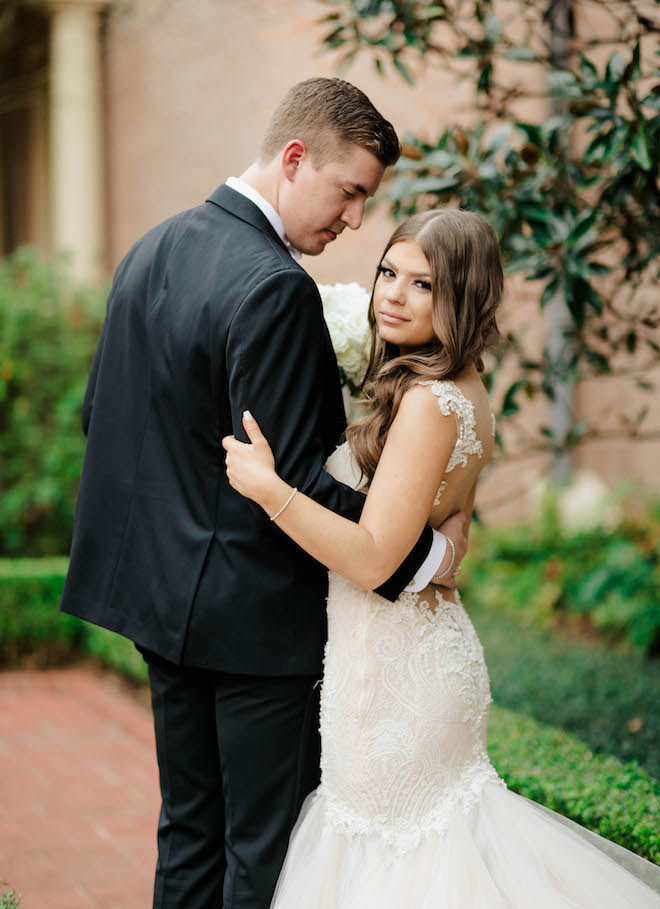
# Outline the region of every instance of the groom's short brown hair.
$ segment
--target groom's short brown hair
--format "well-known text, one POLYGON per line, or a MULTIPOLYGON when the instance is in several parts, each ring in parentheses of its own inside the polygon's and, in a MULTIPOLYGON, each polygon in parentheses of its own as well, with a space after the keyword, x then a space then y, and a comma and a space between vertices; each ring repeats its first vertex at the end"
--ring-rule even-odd
POLYGON ((262 162, 271 161, 292 138, 304 141, 316 168, 340 155, 342 145, 351 144, 361 147, 373 154, 385 167, 394 164, 400 155, 400 146, 393 125, 381 115, 363 92, 353 85, 341 79, 317 77, 295 84, 286 94, 271 117, 261 148, 259 157, 262 162))

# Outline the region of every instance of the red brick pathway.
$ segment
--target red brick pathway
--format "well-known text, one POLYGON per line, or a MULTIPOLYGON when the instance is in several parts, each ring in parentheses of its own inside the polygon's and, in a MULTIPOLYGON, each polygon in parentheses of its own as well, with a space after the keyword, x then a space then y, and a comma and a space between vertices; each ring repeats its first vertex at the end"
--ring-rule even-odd
POLYGON ((0 881, 0 893, 11 886, 22 894, 22 909, 146 909, 150 906, 156 854, 155 843, 159 798, 151 712, 103 677, 81 668, 60 671, 0 673, 0 881))

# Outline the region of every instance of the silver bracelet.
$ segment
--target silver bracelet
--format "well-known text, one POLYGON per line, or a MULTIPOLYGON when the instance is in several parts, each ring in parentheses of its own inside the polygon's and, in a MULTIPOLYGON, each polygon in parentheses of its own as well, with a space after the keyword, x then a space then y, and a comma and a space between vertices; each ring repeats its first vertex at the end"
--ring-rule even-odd
POLYGON ((447 541, 451 548, 452 553, 450 563, 443 573, 435 576, 438 579, 442 578, 449 574, 454 566, 455 558, 455 547, 453 542, 450 537, 445 534, 447 541))
MULTIPOLYGON (((270 518, 270 521, 275 521, 282 513, 290 503, 299 489, 294 488, 291 494, 287 500, 278 512, 270 518)), ((453 558, 452 563, 453 565, 453 558)))

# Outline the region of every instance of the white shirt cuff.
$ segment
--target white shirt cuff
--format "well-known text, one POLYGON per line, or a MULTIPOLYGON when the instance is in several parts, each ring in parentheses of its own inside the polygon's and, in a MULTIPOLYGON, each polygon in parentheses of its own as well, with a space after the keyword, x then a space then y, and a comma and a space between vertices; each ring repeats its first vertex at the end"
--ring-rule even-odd
POLYGON ((439 531, 433 530, 433 538, 431 548, 428 555, 416 573, 408 586, 406 586, 405 591, 417 593, 425 589, 442 564, 446 552, 447 544, 447 539, 445 535, 439 531))

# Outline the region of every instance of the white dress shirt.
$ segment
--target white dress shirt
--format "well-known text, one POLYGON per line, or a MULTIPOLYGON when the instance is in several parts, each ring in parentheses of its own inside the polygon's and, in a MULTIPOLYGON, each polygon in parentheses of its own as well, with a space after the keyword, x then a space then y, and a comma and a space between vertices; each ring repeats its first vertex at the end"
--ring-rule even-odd
MULTIPOLYGON (((257 191, 243 180, 232 176, 226 180, 226 185, 251 201, 265 216, 278 235, 286 246, 293 258, 297 260, 301 258, 301 253, 292 246, 287 239, 282 219, 274 207, 257 191)), ((447 540, 444 534, 434 530, 431 548, 428 555, 405 590, 411 592, 419 592, 427 586, 439 568, 445 556, 447 545, 447 540)))
POLYGON ((279 214, 273 206, 257 191, 251 186, 239 178, 233 177, 229 177, 226 182, 229 187, 249 199, 256 207, 260 209, 285 245, 294 259, 299 260, 302 254, 291 245, 286 236, 283 222, 279 214))

